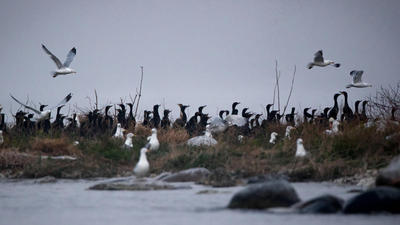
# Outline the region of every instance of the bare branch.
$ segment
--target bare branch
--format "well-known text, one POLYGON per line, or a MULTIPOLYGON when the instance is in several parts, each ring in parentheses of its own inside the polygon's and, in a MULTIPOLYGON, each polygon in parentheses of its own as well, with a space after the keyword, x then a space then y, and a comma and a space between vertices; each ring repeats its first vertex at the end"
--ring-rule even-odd
POLYGON ((141 74, 140 87, 138 95, 138 100, 135 111, 135 118, 137 118, 136 115, 137 117, 137 113, 140 101, 142 89, 143 73, 143 66, 141 66, 141 74))
POLYGON ((294 70, 292 78, 291 86, 289 94, 287 100, 286 104, 284 108, 283 114, 281 115, 284 115, 290 100, 294 85, 295 76, 296 72, 296 64, 294 67, 294 70))

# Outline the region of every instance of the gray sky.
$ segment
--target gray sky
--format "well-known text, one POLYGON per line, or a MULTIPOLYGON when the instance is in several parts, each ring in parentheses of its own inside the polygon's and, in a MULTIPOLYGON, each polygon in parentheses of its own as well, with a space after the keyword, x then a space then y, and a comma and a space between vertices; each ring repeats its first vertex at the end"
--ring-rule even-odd
POLYGON ((374 88, 348 90, 351 101, 374 94, 377 87, 400 81, 397 67, 400 57, 399 33, 400 1, 372 0, 314 1, 310 0, 242 1, 91 1, 74 0, 66 1, 4 1, 0 2, 0 53, 1 77, 0 102, 7 112, 18 109, 18 105, 9 97, 9 93, 24 101, 28 95, 33 102, 55 104, 70 92, 74 93, 71 103, 83 107, 89 107, 87 96, 93 97, 94 88, 98 92, 100 104, 119 102, 120 97, 128 101, 130 93, 134 96, 140 77, 140 65, 144 66, 145 73, 141 109, 150 109, 153 104, 165 102, 167 108, 173 109, 175 118, 178 112, 177 103, 191 104, 191 114, 196 110, 198 105, 207 104, 206 112, 215 115, 217 109, 230 108, 233 100, 242 101, 241 107, 250 107, 252 111, 261 112, 266 104, 272 102, 274 83, 274 70, 275 58, 279 61, 281 73, 281 101, 285 103, 289 90, 293 67, 297 65, 296 80, 290 106, 320 108, 333 103, 332 97, 335 92, 345 89, 345 85, 351 81, 349 72, 354 69, 364 70, 364 81, 372 83, 374 88), (63 61, 68 51, 73 47, 77 47, 77 55, 70 66, 79 72, 72 76, 50 77, 50 71, 55 69, 55 65, 41 48, 42 42, 63 61), (339 69, 332 67, 307 69, 306 64, 313 59, 313 53, 323 48, 325 58, 339 61, 342 65, 339 69))

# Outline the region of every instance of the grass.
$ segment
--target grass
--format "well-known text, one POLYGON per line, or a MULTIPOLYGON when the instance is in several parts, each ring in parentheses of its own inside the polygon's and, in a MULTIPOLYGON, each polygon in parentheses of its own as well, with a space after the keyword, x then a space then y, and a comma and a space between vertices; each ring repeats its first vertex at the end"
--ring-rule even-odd
MULTIPOLYGON (((158 135, 160 143, 160 150, 148 153, 148 157, 151 165, 151 172, 156 173, 167 171, 176 171, 196 167, 204 167, 214 171, 223 171, 228 174, 235 174, 242 177, 271 173, 278 174, 287 174, 294 180, 325 180, 362 173, 369 169, 378 169, 387 165, 392 158, 400 153, 400 139, 385 140, 386 136, 400 131, 399 126, 391 127, 381 132, 374 127, 366 128, 358 124, 344 124, 339 135, 331 136, 324 135, 324 128, 318 125, 303 124, 291 132, 291 139, 284 138, 286 126, 274 125, 264 130, 260 129, 255 134, 245 137, 241 144, 237 138, 237 131, 231 128, 223 134, 215 135, 218 145, 211 147, 189 147, 185 145, 189 137, 184 129, 159 130, 158 135), (296 149, 296 140, 299 136, 303 139, 305 147, 310 155, 302 160, 294 157, 296 149), (272 131, 277 132, 279 136, 276 145, 269 144, 269 136, 272 131)), ((99 135, 88 137, 79 137, 65 133, 52 133, 48 134, 38 133, 34 135, 22 135, 12 130, 5 137, 5 142, 0 148, 0 169, 11 171, 25 177, 38 177, 48 175, 71 178, 123 175, 131 171, 138 159, 140 148, 145 145, 151 132, 149 128, 137 126, 133 140, 133 149, 123 148, 123 140, 115 139, 107 135, 99 135), (79 158, 75 161, 40 160, 37 155, 71 155, 79 158), (72 144, 76 140, 80 141, 78 145, 72 144), (27 153, 37 157, 26 157, 27 153)))

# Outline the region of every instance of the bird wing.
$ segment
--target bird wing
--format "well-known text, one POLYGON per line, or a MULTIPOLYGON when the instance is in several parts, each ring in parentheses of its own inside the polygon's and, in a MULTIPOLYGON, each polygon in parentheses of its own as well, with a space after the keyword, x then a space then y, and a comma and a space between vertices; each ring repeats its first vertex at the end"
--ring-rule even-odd
POLYGON ((324 51, 321 50, 317 51, 314 55, 314 62, 324 62, 323 53, 323 52, 324 51))
POLYGON ((363 72, 362 70, 358 71, 354 70, 350 72, 350 74, 353 78, 353 83, 360 83, 362 82, 362 78, 363 72))
POLYGON ((31 110, 38 114, 42 113, 40 111, 29 106, 24 104, 18 100, 10 94, 10 97, 16 101, 18 103, 26 108, 31 110))
POLYGON ((42 44, 42 47, 45 52, 49 55, 50 55, 51 59, 53 60, 59 69, 63 67, 63 66, 60 60, 53 54, 42 44))
POLYGON ((55 106, 50 109, 53 110, 53 109, 65 104, 72 98, 72 93, 69 93, 64 99, 55 106))
POLYGON ((67 55, 66 59, 63 65, 65 67, 69 67, 69 66, 73 60, 76 54, 76 49, 75 47, 71 49, 67 55))

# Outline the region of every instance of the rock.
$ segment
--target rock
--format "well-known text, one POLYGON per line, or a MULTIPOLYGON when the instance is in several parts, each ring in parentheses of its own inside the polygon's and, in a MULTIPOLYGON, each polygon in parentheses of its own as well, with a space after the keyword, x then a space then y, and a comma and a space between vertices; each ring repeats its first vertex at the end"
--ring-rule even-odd
POLYGON ((275 180, 279 179, 288 181, 289 179, 289 177, 285 175, 281 174, 265 174, 267 175, 262 175, 251 177, 247 179, 247 184, 261 183, 273 180, 275 180))
POLYGON ((295 190, 290 183, 284 180, 275 180, 251 185, 235 194, 229 203, 228 208, 236 208, 259 209, 264 209, 274 207, 287 207, 292 205, 300 200, 295 190))
POLYGON ((54 183, 58 180, 55 177, 51 176, 44 176, 46 177, 39 178, 34 181, 34 183, 40 184, 53 183, 54 183))
POLYGON ((347 214, 365 214, 377 212, 383 212, 400 213, 400 190, 396 188, 391 187, 387 187, 381 186, 383 187, 377 187, 366 191, 352 198, 347 201, 344 207, 343 212, 347 214))
POLYGON ((164 182, 147 179, 131 179, 127 180, 121 179, 119 180, 98 184, 88 188, 91 190, 113 190, 111 191, 120 190, 139 191, 162 190, 170 190, 185 189, 189 189, 192 187, 188 186, 178 185, 174 185, 168 184, 164 182))
POLYGON ((207 178, 211 173, 208 169, 204 168, 193 168, 191 169, 185 170, 183 171, 162 177, 160 180, 166 182, 199 182, 207 178))
POLYGON ((216 194, 219 192, 215 190, 203 190, 196 193, 197 194, 216 194))
POLYGON ((218 168, 210 175, 205 179, 199 182, 197 182, 197 184, 208 185, 214 187, 230 187, 242 184, 241 180, 237 179, 237 176, 225 170, 225 169, 221 167, 219 168, 218 168))
POLYGON ((389 165, 386 168, 382 169, 377 177, 375 182, 376 186, 391 186, 395 187, 400 188, 400 156, 397 156, 397 157, 393 159, 389 165))
POLYGON ((344 200, 340 198, 330 195, 322 195, 322 196, 314 198, 310 200, 303 202, 298 203, 292 207, 295 209, 300 213, 309 214, 325 214, 336 213, 341 211, 343 207, 344 200))

